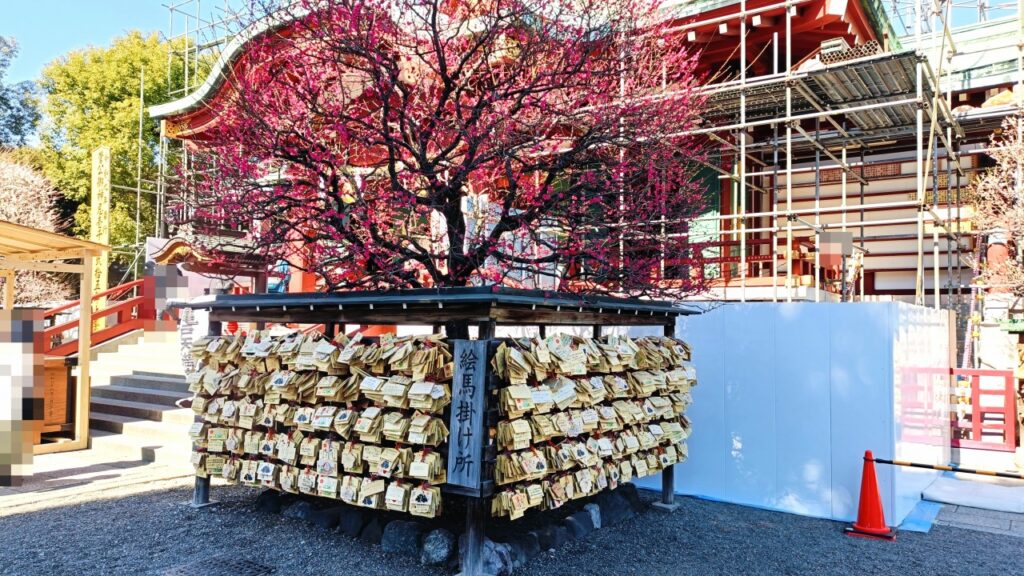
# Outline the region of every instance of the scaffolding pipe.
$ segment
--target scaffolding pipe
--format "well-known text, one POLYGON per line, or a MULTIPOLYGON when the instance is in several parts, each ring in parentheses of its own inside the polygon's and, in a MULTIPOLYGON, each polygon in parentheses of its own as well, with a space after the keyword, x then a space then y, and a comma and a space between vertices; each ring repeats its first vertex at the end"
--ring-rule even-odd
MULTIPOLYGON (((923 63, 920 54, 915 65, 916 89, 918 108, 916 112, 916 121, 917 157, 915 166, 917 198, 919 205, 917 223, 917 256, 915 280, 915 304, 923 305, 923 243, 924 227, 922 206, 924 202, 923 163, 924 146, 923 137, 924 128, 923 91, 923 63)), ((920 0, 915 0, 914 6, 915 26, 915 46, 920 47, 921 39, 921 25, 920 0)))
MULTIPOLYGON (((822 112, 826 110, 824 106, 820 103, 815 95, 808 90, 802 79, 796 81, 796 87, 812 106, 817 110, 822 112)), ((843 143, 845 149, 848 140, 851 140, 859 146, 864 147, 868 146, 862 140, 852 135, 832 117, 826 117, 826 120, 836 128, 837 132, 847 139, 843 143)))
MULTIPOLYGON (((739 152, 739 147, 718 135, 716 134, 709 134, 708 136, 728 148, 734 152, 739 152)), ((763 167, 768 167, 765 163, 757 159, 752 155, 748 153, 746 156, 750 161, 763 167)))
MULTIPOLYGON (((746 166, 746 130, 738 131, 740 139, 739 162, 740 181, 739 185, 740 201, 740 212, 743 217, 740 221, 741 234, 740 239, 740 257, 741 287, 741 302, 745 302, 745 293, 747 272, 746 235, 744 231, 746 227, 746 176, 745 172, 746 166)), ((744 14, 740 21, 740 124, 746 124, 746 72, 747 64, 746 41, 747 26, 746 11, 746 0, 741 0, 740 9, 744 14)))
MULTIPOLYGON (((847 227, 847 175, 846 171, 841 171, 841 209, 841 230, 845 232, 847 227)), ((844 164, 846 164, 847 154, 847 149, 845 145, 841 152, 841 159, 844 164)))
MULTIPOLYGON (((776 118, 752 121, 745 123, 734 124, 705 128, 681 131, 670 136, 689 136, 707 134, 717 132, 729 132, 750 127, 766 126, 778 123, 791 123, 827 117, 833 115, 842 115, 874 109, 881 107, 877 102, 873 104, 865 104, 837 110, 829 110, 822 112, 807 113, 793 116, 787 112, 786 118, 776 118)), ((920 104, 924 99, 920 97, 898 99, 885 104, 885 106, 896 106, 910 104, 920 104)), ((787 86, 787 97, 791 99, 791 89, 787 86)))
MULTIPOLYGON (((950 152, 952 149, 951 141, 947 139, 946 135, 941 131, 930 130, 930 137, 934 137, 937 136, 942 142, 947 152, 946 157, 950 158, 954 161, 958 171, 963 172, 959 157, 955 152, 950 152)), ((940 121, 937 117, 934 109, 936 106, 929 104, 926 110, 928 114, 929 120, 931 122, 930 126, 934 126, 940 123, 940 121)))
MULTIPOLYGON (((723 169, 719 166, 705 160, 697 160, 698 163, 719 173, 718 179, 728 179, 737 183, 740 181, 740 177, 723 169)), ((759 192, 766 193, 769 192, 763 188, 750 184, 747 185, 759 192)))
MULTIPOLYGON (((771 233, 771 245, 772 263, 771 267, 772 287, 772 302, 778 302, 778 217, 774 215, 771 220, 773 230, 771 233)), ((778 135, 778 127, 776 124, 773 128, 773 165, 774 173, 772 177, 772 181, 771 200, 770 204, 773 212, 776 212, 778 207, 778 163, 779 158, 778 135)), ((778 63, 778 52, 777 47, 778 35, 776 32, 774 36, 775 58, 774 65, 777 73, 778 63)))
MULTIPOLYGON (((795 7, 786 7, 785 28, 786 38, 785 61, 786 72, 785 96, 786 116, 788 120, 792 115, 792 84, 789 80, 792 75, 792 13, 795 7)), ((786 209, 787 213, 792 211, 792 125, 787 121, 786 126, 786 209)), ((794 288, 793 283, 793 257, 792 253, 793 233, 792 220, 787 218, 786 266, 787 274, 786 286, 787 290, 787 302, 792 302, 794 288)))
MULTIPOLYGON (((883 226, 913 223, 917 221, 917 217, 908 217, 906 218, 900 218, 865 222, 864 225, 879 226, 883 226)), ((692 233, 688 232, 668 233, 665 238, 682 238, 692 236, 690 235, 704 236, 708 234, 707 232, 692 233)), ((780 229, 772 227, 760 227, 756 228, 748 228, 745 232, 749 234, 756 233, 765 233, 780 229)), ((797 217, 792 220, 787 220, 787 229, 791 228, 793 222, 800 223, 810 229, 814 228, 814 224, 806 223, 797 217)), ((728 230, 715 233, 719 238, 723 235, 735 234, 737 230, 728 230)), ((650 238, 654 235, 639 235, 636 234, 629 236, 638 238, 643 237, 650 238)), ((828 229, 828 225, 820 227, 823 230, 828 229)), ((806 236, 805 238, 811 238, 811 236, 806 236)), ((870 252, 865 249, 865 253, 870 252)))
MULTIPOLYGON (((816 209, 812 207, 788 211, 782 210, 747 213, 745 217, 754 218, 773 217, 824 214, 841 212, 842 206, 829 206, 816 209)), ((669 219, 664 220, 666 224, 678 224, 688 222, 708 222, 730 220, 735 220, 742 217, 737 214, 727 214, 725 215, 699 217, 691 220, 669 219)), ((915 207, 919 205, 913 200, 906 200, 862 205, 860 209, 869 208, 898 208, 915 207)), ((659 224, 661 221, 651 222, 607 223, 602 225, 607 228, 627 227, 641 227, 659 224)), ((936 213, 933 218, 939 223, 945 219, 936 213)), ((735 230, 729 230, 728 233, 735 233, 735 230)))
MULTIPOLYGON (((820 248, 821 244, 820 233, 820 213, 817 211, 820 210, 820 155, 821 149, 820 145, 817 141, 820 129, 820 119, 815 119, 815 165, 816 169, 814 173, 815 202, 814 206, 815 210, 814 215, 815 219, 814 226, 815 235, 814 270, 815 303, 820 301, 820 291, 821 269, 820 256, 821 252, 820 248)), ((793 126, 806 137, 808 136, 799 125, 793 126)))
POLYGON ((144 95, 145 81, 145 66, 142 65, 140 71, 138 128, 137 152, 136 189, 135 238, 136 261, 132 271, 133 275, 133 280, 137 280, 139 268, 138 263, 139 257, 144 251, 141 240, 142 166, 143 135, 145 111, 145 99, 144 95))
MULTIPOLYGON (((845 209, 841 206, 828 206, 817 208, 812 207, 804 208, 799 208, 789 211, 768 211, 747 213, 747 217, 753 218, 758 217, 773 217, 805 214, 807 215, 824 214, 841 212, 845 209)), ((896 201, 863 205, 862 208, 870 208, 874 209, 885 208, 902 208, 915 207, 919 204, 913 200, 904 200, 902 201, 896 201)), ((737 215, 720 215, 716 216, 704 216, 693 219, 692 222, 723 220, 732 220, 740 217, 737 215)), ((631 223, 630 226, 641 225, 646 225, 643 223, 631 223)), ((682 221, 675 221, 669 220, 670 223, 682 221)))
MULTIPOLYGON (((864 176, 865 156, 865 151, 863 147, 860 150, 860 173, 861 177, 859 187, 860 215, 860 246, 861 250, 866 252, 865 247, 864 234, 865 206, 864 208, 865 192, 864 176)), ((863 302, 864 294, 865 269, 863 259, 859 276, 860 280, 860 290, 861 300, 863 302)))

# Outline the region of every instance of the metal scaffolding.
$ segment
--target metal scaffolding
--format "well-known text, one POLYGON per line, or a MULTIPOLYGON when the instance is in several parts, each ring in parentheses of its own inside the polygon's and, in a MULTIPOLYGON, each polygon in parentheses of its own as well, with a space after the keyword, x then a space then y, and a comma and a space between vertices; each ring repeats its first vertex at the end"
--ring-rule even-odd
MULTIPOLYGON (((967 141, 960 117, 954 116, 950 61, 956 52, 949 26, 952 2, 924 1, 899 2, 899 8, 911 7, 914 49, 872 54, 816 66, 794 65, 793 20, 804 0, 790 0, 748 10, 746 0, 740 0, 738 12, 686 23, 681 30, 696 30, 709 24, 738 25, 739 72, 731 79, 704 87, 708 107, 702 114, 707 124, 687 133, 706 136, 721 145, 710 166, 737 196, 729 213, 705 215, 695 221, 720 225, 714 232, 682 233, 704 238, 719 249, 721 270, 735 269, 735 276, 725 273, 711 297, 744 301, 751 298, 752 268, 770 260, 770 300, 811 299, 794 278, 797 244, 809 239, 812 256, 813 301, 824 298, 820 235, 830 230, 853 231, 860 262, 872 253, 865 243, 893 237, 866 234, 867 227, 904 226, 916 230, 913 302, 941 307, 944 287, 948 306, 954 306, 968 286, 964 282, 964 251, 970 242, 961 205, 961 185, 977 166, 963 161, 961 147, 967 141), (773 70, 759 76, 748 75, 748 24, 754 17, 784 8, 784 29, 774 33, 769 48, 775 52, 773 70), (901 201, 870 202, 872 182, 865 169, 900 160, 913 163, 914 197, 901 201), (814 202, 794 197, 795 176, 813 174, 814 202), (822 174, 839 171, 839 199, 823 197, 822 174), (923 36, 928 29, 942 36, 934 55, 921 49, 923 36), (913 208, 913 217, 875 217, 887 210, 913 208), (766 198, 752 210, 749 201, 752 193, 766 198), (942 282, 941 252, 946 253, 945 286, 942 282), (826 215, 838 215, 838 222, 824 223, 826 215), (927 236, 931 236, 931 250, 926 250, 927 236)), ((863 272, 849 287, 844 273, 838 299, 865 292, 863 272)))

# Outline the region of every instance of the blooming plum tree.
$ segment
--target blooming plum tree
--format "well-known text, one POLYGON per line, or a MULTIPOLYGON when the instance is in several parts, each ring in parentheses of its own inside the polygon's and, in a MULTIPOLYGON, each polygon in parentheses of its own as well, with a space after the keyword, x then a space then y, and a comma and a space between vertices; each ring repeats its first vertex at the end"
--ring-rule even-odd
POLYGON ((702 289, 699 247, 689 240, 687 224, 703 207, 693 170, 703 156, 703 141, 688 132, 699 123, 701 103, 694 53, 684 47, 676 18, 657 0, 300 0, 253 19, 251 40, 243 58, 234 64, 214 108, 217 118, 187 180, 198 207, 194 217, 246 229, 245 245, 273 260, 284 258, 321 276, 329 289, 398 288, 502 283, 507 285, 628 294, 683 294, 702 289))

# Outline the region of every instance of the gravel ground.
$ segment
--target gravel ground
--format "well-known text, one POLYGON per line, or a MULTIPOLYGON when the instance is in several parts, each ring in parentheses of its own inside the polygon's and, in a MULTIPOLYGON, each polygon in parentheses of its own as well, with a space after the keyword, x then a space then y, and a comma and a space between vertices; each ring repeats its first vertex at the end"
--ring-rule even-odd
MULTIPOLYGON (((837 522, 683 497, 680 509, 670 516, 653 510, 609 529, 597 531, 585 540, 572 543, 555 554, 543 553, 523 569, 524 575, 575 576, 584 574, 657 576, 662 575, 834 575, 857 574, 886 575, 1005 575, 1018 571, 1024 560, 1021 539, 943 526, 934 526, 928 534, 900 532, 895 542, 874 541, 845 536, 842 532, 845 525, 837 522)), ((650 501, 653 495, 640 492, 650 501)))
MULTIPOLYGON (((652 510, 617 526, 606 528, 554 552, 542 553, 520 572, 525 575, 569 575, 794 574, 923 574, 1009 574, 1024 561, 1020 539, 936 525, 929 534, 901 533, 895 543, 868 541, 844 536, 839 523, 683 497, 680 510, 670 515, 652 510)), ((253 513, 252 503, 258 491, 242 487, 215 487, 214 494, 220 505, 199 511, 182 505, 192 494, 184 489, 88 503, 0 518, 4 542, 0 550, 0 573, 21 576, 37 575, 157 574, 191 560, 223 552, 237 552, 258 563, 276 567, 276 575, 439 575, 447 572, 423 568, 413 559, 390 555, 373 546, 281 516, 253 513)))
POLYGON ((275 575, 325 576, 342 573, 341 566, 350 568, 349 574, 372 576, 438 575, 445 573, 421 567, 418 560, 384 554, 380 548, 282 516, 257 513, 251 508, 259 489, 237 486, 215 486, 212 493, 218 505, 196 511, 183 503, 191 500, 191 489, 184 489, 133 496, 125 499, 100 501, 0 518, 0 533, 4 536, 0 550, 0 574, 15 576, 46 575, 158 575, 170 568, 211 555, 233 552, 262 565, 277 567, 275 575))

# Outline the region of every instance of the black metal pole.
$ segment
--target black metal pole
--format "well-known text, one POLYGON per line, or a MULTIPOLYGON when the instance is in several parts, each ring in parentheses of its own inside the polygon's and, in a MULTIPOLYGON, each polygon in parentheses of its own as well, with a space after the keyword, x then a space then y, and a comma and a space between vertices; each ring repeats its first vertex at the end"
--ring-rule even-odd
MULTIPOLYGON (((210 480, 209 476, 201 477, 197 475, 195 481, 193 499, 191 506, 195 508, 199 508, 207 506, 211 504, 210 497, 210 480)), ((214 337, 219 337, 222 333, 222 323, 208 318, 208 335, 214 337)), ((200 415, 196 415, 195 421, 199 422, 203 420, 200 415)))
POLYGON ((974 469, 960 467, 949 465, 936 465, 878 458, 872 458, 875 463, 917 468, 965 473, 1015 479, 1024 480, 1024 474, 974 469))
POLYGON ((844 253, 842 257, 841 276, 841 302, 847 302, 847 284, 846 280, 847 276, 847 257, 844 253))
POLYGON ((958 243, 960 238, 954 237, 949 222, 952 216, 953 199, 952 196, 952 168, 951 155, 955 152, 947 149, 946 158, 946 197, 945 202, 947 207, 945 232, 946 240, 947 280, 946 279, 947 295, 947 306, 951 309, 956 310, 953 293, 953 252, 950 240, 955 238, 958 243))
MULTIPOLYGON (((667 512, 673 512, 680 506, 674 502, 674 464, 663 469, 661 474, 662 486, 662 490, 661 501, 653 503, 652 506, 656 509, 667 512)), ((674 324, 666 324, 663 328, 663 335, 667 337, 674 337, 675 333, 675 328, 674 324)))

